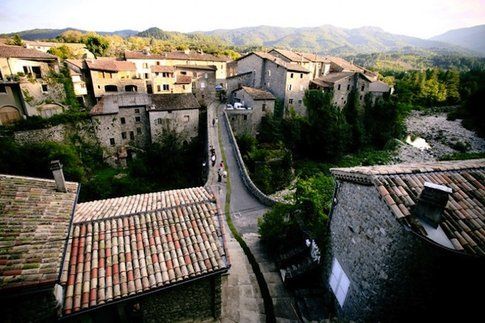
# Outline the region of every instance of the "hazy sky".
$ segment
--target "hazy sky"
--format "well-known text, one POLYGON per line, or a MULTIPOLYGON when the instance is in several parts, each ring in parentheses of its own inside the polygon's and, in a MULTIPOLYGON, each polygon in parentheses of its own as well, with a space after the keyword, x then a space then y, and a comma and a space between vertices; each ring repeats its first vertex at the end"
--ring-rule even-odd
POLYGON ((378 26, 389 32, 427 38, 444 32, 450 29, 466 27, 485 23, 485 0, 384 0, 292 1, 238 0, 226 1, 170 0, 166 1, 132 0, 0 0, 0 33, 17 31, 36 28, 56 28, 73 27, 86 30, 109 31, 124 29, 142 30, 155 26, 165 30, 172 30, 185 32, 190 31, 263 25, 290 27, 309 27, 330 24, 340 27, 351 28, 366 26, 378 26))

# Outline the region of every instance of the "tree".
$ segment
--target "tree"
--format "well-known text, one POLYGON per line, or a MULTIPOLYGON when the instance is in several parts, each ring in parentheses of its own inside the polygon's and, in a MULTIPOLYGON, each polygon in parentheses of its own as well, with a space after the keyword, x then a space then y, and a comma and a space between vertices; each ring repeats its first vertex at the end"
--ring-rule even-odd
POLYGON ((24 44, 23 40, 21 38, 18 34, 15 34, 8 42, 9 45, 23 46, 24 44))
POLYGON ((445 74, 445 79, 447 98, 447 102, 451 104, 455 104, 459 102, 460 98, 459 88, 460 84, 460 75, 458 71, 456 70, 448 70, 445 74))
POLYGON ((344 112, 345 118, 350 128, 351 136, 350 146, 349 148, 353 151, 359 151, 362 147, 364 142, 365 130, 363 124, 363 112, 360 104, 359 97, 357 91, 354 89, 349 93, 346 106, 344 108, 344 112))
POLYGON ((107 50, 109 46, 109 44, 107 40, 102 36, 96 34, 92 34, 87 37, 85 41, 86 47, 89 51, 93 53, 96 57, 103 56, 107 50))
POLYGON ((67 59, 76 58, 76 56, 73 52, 69 46, 63 45, 58 47, 53 47, 48 50, 48 53, 57 56, 62 59, 67 59))

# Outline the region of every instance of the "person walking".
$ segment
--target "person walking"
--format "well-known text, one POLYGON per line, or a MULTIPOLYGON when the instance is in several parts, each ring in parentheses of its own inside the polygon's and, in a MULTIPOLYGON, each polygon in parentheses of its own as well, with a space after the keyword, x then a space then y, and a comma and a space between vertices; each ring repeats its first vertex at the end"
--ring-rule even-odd
POLYGON ((222 170, 220 167, 217 172, 218 178, 217 182, 218 180, 218 182, 222 182, 222 170))
POLYGON ((211 157, 212 167, 214 167, 216 163, 216 157, 214 153, 211 157))

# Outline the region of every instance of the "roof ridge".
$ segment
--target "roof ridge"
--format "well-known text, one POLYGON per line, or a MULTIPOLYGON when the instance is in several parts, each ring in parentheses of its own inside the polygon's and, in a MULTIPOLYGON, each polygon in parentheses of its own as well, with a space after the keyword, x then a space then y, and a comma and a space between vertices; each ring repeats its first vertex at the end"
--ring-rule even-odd
POLYGON ((205 199, 198 201, 176 205, 169 206, 148 210, 112 216, 108 217, 92 219, 79 221, 73 220, 73 225, 80 225, 90 223, 103 222, 107 220, 118 219, 122 219, 128 217, 150 213, 163 211, 170 210, 178 208, 191 206, 199 204, 212 203, 216 203, 215 197, 209 199, 205 199))

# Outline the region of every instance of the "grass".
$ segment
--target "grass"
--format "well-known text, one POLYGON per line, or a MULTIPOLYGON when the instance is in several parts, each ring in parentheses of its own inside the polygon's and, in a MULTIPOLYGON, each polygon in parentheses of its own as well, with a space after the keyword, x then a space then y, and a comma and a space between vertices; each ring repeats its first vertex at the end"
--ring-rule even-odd
POLYGON ((485 158, 485 152, 458 152, 456 153, 448 154, 441 157, 440 160, 445 161, 459 160, 463 160, 476 159, 485 158))
MULTIPOLYGON (((243 250, 255 274, 262 296, 264 305, 266 318, 266 322, 271 323, 276 322, 272 299, 267 285, 258 263, 246 243, 240 235, 232 221, 230 205, 231 193, 231 185, 229 169, 227 167, 226 192, 226 197, 224 211, 227 223, 231 232, 243 250)), ((218 137, 221 149, 221 154, 225 165, 227 165, 225 150, 222 144, 222 136, 220 123, 219 122, 218 133, 218 137)))

